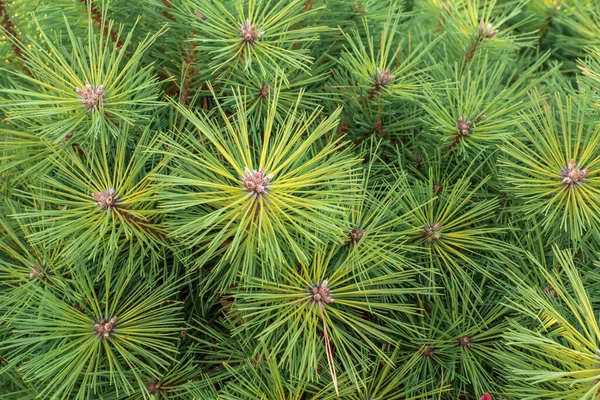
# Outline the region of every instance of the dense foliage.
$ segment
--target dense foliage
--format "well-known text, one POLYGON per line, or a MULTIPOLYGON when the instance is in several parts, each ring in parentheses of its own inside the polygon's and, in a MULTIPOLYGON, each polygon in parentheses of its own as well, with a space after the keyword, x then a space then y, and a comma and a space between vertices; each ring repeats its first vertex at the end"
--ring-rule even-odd
POLYGON ((225 400, 378 399, 600 399, 600 39, 600 2, 589 0, 0 0, 0 399, 214 399, 225 400))

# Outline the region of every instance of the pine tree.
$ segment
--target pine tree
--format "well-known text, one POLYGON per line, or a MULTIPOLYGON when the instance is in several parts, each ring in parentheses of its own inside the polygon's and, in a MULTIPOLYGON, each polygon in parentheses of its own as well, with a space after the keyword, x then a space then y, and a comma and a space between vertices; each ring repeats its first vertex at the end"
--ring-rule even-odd
POLYGON ((600 399, 600 273, 600 135, 598 125, 600 97, 600 3, 587 0, 0 0, 0 399, 117 400, 351 399, 355 400, 600 399))

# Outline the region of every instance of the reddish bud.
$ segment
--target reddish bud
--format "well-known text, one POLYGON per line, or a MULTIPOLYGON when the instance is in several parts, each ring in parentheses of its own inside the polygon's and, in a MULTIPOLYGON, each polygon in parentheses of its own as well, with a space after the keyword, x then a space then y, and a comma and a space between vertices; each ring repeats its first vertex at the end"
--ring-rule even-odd
POLYGON ((243 44, 249 44, 253 45, 257 43, 259 38, 263 36, 264 32, 256 26, 248 19, 247 19, 244 24, 240 25, 238 29, 243 44))
POLYGON ((273 174, 266 175, 264 169, 256 170, 252 171, 245 167, 244 173, 244 177, 241 178, 241 183, 243 184, 245 192, 251 193, 253 198, 257 199, 257 198, 266 196, 269 190, 269 183, 273 178, 273 174))
POLYGON ((94 89, 89 82, 86 82, 85 89, 75 88, 75 91, 79 94, 81 98, 80 100, 87 109, 91 112, 96 111, 98 107, 101 100, 104 100, 104 85, 100 85, 94 89))

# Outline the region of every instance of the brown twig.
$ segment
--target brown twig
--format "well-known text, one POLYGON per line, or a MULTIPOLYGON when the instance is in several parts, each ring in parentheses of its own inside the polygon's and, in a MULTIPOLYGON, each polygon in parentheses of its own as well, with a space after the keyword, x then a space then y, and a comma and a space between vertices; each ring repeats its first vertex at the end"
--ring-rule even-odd
MULTIPOLYGON (((8 11, 8 7, 5 0, 0 0, 0 25, 9 36, 9 40, 11 44, 11 48, 17 57, 24 61, 26 58, 23 53, 23 46, 18 33, 16 26, 12 20, 8 11)), ((27 75, 32 76, 31 72, 25 64, 21 65, 23 70, 27 75)))
POLYGON ((22 58, 22 50, 18 43, 18 33, 16 27, 9 14, 7 5, 5 0, 0 0, 0 24, 4 29, 12 38, 11 42, 11 46, 15 54, 20 58, 22 58))
POLYGON ((185 106, 189 101, 189 94, 192 84, 192 79, 195 74, 196 76, 196 71, 193 67, 196 52, 195 47, 197 45, 193 44, 191 49, 188 51, 184 61, 184 78, 183 83, 181 88, 180 103, 185 106))
POLYGON ((484 21, 482 21, 474 41, 472 42, 470 47, 466 50, 464 61, 461 70, 461 75, 465 70, 467 65, 472 61, 479 46, 484 40, 492 38, 498 34, 499 30, 497 29, 492 29, 490 24, 486 25, 484 21))
POLYGON ((468 49, 465 54, 464 61, 461 70, 461 74, 463 73, 467 66, 473 58, 475 54, 478 47, 482 41, 482 39, 481 35, 477 35, 476 38, 468 49))
POLYGON ((109 25, 103 22, 102 14, 94 2, 94 0, 78 0, 82 3, 85 4, 92 20, 97 27, 101 30, 103 34, 107 39, 110 35, 111 40, 116 43, 117 49, 120 49, 124 44, 123 40, 119 39, 118 33, 110 29, 109 25))
MULTIPOLYGON (((167 11, 163 11, 163 16, 168 19, 172 21, 176 21, 175 17, 168 12, 167 11)), ((162 3, 168 8, 172 9, 175 7, 167 0, 161 0, 162 3)))

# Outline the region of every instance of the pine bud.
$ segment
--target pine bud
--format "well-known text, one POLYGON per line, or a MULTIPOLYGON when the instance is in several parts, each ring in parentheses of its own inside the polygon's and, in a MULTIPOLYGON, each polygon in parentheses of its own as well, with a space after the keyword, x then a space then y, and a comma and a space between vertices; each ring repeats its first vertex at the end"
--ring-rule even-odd
POLYGON ((359 4, 355 4, 354 8, 354 12, 357 14, 362 13, 362 14, 366 14, 367 13, 367 9, 363 8, 363 5, 359 4))
POLYGON ((150 394, 155 394, 159 392, 161 388, 160 389, 160 385, 156 382, 152 381, 147 385, 147 389, 150 394))
POLYGON ((100 102, 105 98, 104 89, 104 85, 100 85, 93 89, 89 82, 86 81, 85 89, 75 88, 75 91, 79 94, 81 98, 80 100, 87 109, 91 112, 93 112, 97 110, 100 102))
POLYGON ((567 166, 562 169, 560 175, 561 180, 562 184, 569 189, 573 189, 582 184, 584 181, 585 176, 587 176, 590 171, 589 168, 581 169, 581 166, 575 164, 575 161, 572 159, 567 166))
POLYGON ((30 279, 34 279, 43 278, 44 274, 40 269, 33 265, 30 266, 32 272, 29 275, 30 279))
POLYGON ((330 291, 328 287, 328 280, 326 279, 317 285, 310 288, 309 292, 309 296, 312 303, 317 305, 318 307, 322 307, 324 303, 331 303, 335 300, 330 296, 330 291))
POLYGON ((97 206, 104 210, 112 210, 118 207, 119 201, 118 197, 116 195, 116 191, 112 188, 107 189, 107 190, 97 193, 92 194, 92 196, 97 202, 97 206))
POLYGON ((464 121, 462 116, 459 116, 457 124, 458 132, 460 136, 465 136, 469 135, 472 129, 473 122, 469 120, 468 121, 464 121))
POLYGON ((395 77, 391 73, 389 68, 383 71, 381 69, 377 69, 376 75, 372 78, 373 86, 371 93, 371 97, 377 92, 391 84, 395 77))
POLYGON ((245 23, 241 25, 238 29, 243 44, 248 44, 255 45, 258 41, 264 34, 264 32, 256 26, 255 27, 248 18, 245 23))
POLYGON ((249 193, 251 193, 253 198, 257 199, 260 197, 265 197, 269 190, 269 183, 273 178, 273 174, 265 175, 265 170, 262 168, 257 171, 255 170, 251 171, 247 168, 245 168, 244 173, 245 177, 241 178, 241 182, 244 186, 244 190, 249 193))
POLYGON ((114 334, 114 327, 117 323, 117 317, 113 316, 108 322, 105 318, 101 318, 98 323, 94 325, 94 330, 100 339, 106 339, 110 338, 111 334, 114 334))
POLYGON ((34 264, 30 264, 30 267, 31 271, 29 274, 29 278, 33 280, 36 279, 40 279, 45 278, 46 268, 46 262, 47 261, 43 260, 39 263, 39 265, 34 264))
POLYGON ((499 31, 498 29, 493 29, 492 25, 490 23, 486 24, 484 23, 486 22, 482 21, 481 22, 479 30, 479 34, 481 37, 490 38, 494 37, 499 31))
POLYGON ((466 335, 461 337, 458 340, 458 345, 463 348, 463 349, 468 350, 471 348, 472 344, 471 340, 473 339, 470 336, 466 335))
POLYGON ((555 298, 557 297, 557 295, 556 288, 555 290, 552 286, 548 285, 549 286, 544 287, 543 291, 544 293, 549 295, 555 298))
POLYGON ((348 235, 350 239, 350 244, 357 244, 362 238, 364 234, 364 230, 359 228, 356 226, 351 229, 351 230, 348 234, 348 235))
POLYGON ((435 352, 434 353, 434 349, 430 346, 427 346, 423 351, 421 354, 422 357, 428 359, 433 357, 435 352))
POLYGON ((258 91, 258 96, 264 99, 267 99, 269 96, 270 92, 270 88, 267 84, 263 84, 259 90, 258 91))
POLYGON ((425 224, 423 229, 422 231, 422 235, 427 243, 432 243, 436 242, 440 239, 442 234, 441 235, 440 229, 442 226, 440 222, 438 222, 433 224, 429 223, 425 224))

